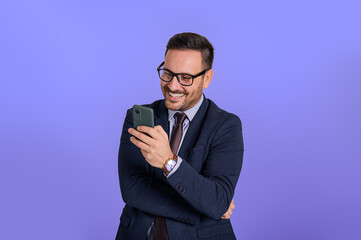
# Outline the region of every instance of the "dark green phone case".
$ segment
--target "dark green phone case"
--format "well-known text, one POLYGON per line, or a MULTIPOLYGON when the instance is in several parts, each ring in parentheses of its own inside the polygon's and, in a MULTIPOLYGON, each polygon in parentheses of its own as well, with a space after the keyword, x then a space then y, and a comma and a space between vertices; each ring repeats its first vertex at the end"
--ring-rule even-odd
POLYGON ((154 127, 154 116, 153 109, 148 107, 138 105, 134 105, 132 109, 133 111, 133 125, 135 129, 139 126, 143 126, 154 127))

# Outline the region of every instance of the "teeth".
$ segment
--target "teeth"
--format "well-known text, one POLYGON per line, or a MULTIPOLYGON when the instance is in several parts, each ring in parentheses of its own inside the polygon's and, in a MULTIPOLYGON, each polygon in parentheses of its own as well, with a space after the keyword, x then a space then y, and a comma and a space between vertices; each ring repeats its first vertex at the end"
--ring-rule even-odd
POLYGON ((169 94, 173 97, 181 97, 185 95, 183 94, 176 94, 169 92, 169 94))

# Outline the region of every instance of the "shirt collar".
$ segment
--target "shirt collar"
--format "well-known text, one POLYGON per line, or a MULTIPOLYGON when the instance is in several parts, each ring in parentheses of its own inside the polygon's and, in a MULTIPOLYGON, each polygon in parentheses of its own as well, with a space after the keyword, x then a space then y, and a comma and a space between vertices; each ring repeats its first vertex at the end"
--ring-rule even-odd
MULTIPOLYGON (((202 103, 204 99, 203 93, 201 97, 201 98, 197 104, 191 108, 186 110, 184 112, 189 120, 189 121, 193 121, 192 120, 195 116, 202 103)), ((180 112, 181 111, 176 111, 168 109, 168 117, 169 115, 168 121, 170 121, 173 117, 173 116, 176 112, 180 112)))

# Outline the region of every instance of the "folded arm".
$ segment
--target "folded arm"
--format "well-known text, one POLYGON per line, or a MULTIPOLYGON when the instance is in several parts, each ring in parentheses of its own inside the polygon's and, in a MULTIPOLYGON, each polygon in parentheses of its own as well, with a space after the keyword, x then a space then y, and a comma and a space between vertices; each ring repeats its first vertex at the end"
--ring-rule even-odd
POLYGON ((201 174, 194 170, 194 168, 184 159, 178 169, 167 179, 171 186, 194 208, 201 213, 214 219, 219 219, 226 213, 230 206, 238 178, 241 170, 243 158, 243 147, 242 128, 241 123, 238 117, 233 115, 220 124, 212 140, 209 148, 209 152, 205 160, 204 167, 201 174))
MULTIPOLYGON (((243 144, 241 123, 238 117, 234 115, 229 115, 213 129, 214 134, 209 134, 203 138, 210 138, 207 147, 207 149, 202 150, 207 153, 207 157, 204 161, 202 173, 197 172, 187 161, 182 161, 177 170, 169 176, 168 181, 173 188, 179 193, 181 197, 195 209, 201 213, 215 219, 221 218, 227 211, 231 203, 233 196, 235 187, 241 170, 243 155, 243 144)), ((167 135, 160 125, 153 128, 141 126, 137 130, 129 128, 129 133, 133 135, 131 142, 140 149, 145 160, 152 166, 157 168, 161 168, 172 153, 170 149, 167 135)), ((196 159, 197 163, 204 159, 196 159)))

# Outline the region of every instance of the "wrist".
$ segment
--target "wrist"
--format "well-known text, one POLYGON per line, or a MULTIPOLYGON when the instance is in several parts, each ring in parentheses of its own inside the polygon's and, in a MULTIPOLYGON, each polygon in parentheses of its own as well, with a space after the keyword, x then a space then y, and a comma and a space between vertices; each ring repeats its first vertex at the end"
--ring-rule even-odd
POLYGON ((167 176, 173 169, 176 166, 178 159, 177 155, 173 154, 172 155, 172 156, 166 159, 166 161, 164 163, 162 168, 161 169, 167 176))

